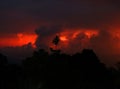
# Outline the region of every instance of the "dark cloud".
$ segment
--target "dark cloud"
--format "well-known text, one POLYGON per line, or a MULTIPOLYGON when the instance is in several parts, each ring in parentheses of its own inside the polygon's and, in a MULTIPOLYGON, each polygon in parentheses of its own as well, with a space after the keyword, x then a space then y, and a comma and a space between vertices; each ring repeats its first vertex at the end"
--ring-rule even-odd
POLYGON ((62 27, 60 26, 43 26, 37 29, 35 30, 37 31, 35 31, 38 36, 37 41, 36 39, 36 43, 35 43, 38 48, 48 48, 49 44, 49 42, 50 44, 53 38, 53 36, 57 35, 56 34, 61 32, 62 31, 62 27))
MULTIPOLYGON (((114 18, 114 17, 120 13, 119 8, 119 1, 115 1, 109 0, 111 1, 105 0, 97 0, 99 1, 91 0, 51 0, 1 0, 0 3, 0 11, 3 15, 0 16, 0 24, 1 22, 0 30, 1 28, 0 32, 5 32, 9 31, 14 32, 21 31, 24 27, 26 25, 33 25, 33 23, 42 23, 57 24, 75 27, 90 28, 99 28, 106 24, 107 26, 114 18)), ((36 25, 39 26, 40 24, 36 25)))
POLYGON ((94 37, 91 38, 90 41, 91 48, 94 49, 94 50, 100 58, 100 60, 101 58, 103 62, 109 65, 114 65, 118 62, 120 61, 119 59, 120 55, 119 57, 120 53, 120 45, 119 47, 120 43, 120 38, 117 37, 116 34, 111 33, 109 30, 105 29, 100 31, 98 36, 94 37))
POLYGON ((48 26, 43 26, 41 27, 35 30, 37 31, 35 31, 36 33, 37 34, 43 37, 44 36, 49 36, 55 34, 59 32, 61 32, 62 28, 61 26, 52 26, 46 27, 48 26))
POLYGON ((64 47, 64 44, 61 43, 60 45, 62 45, 61 50, 66 53, 73 54, 77 52, 81 52, 84 48, 88 48, 89 46, 89 40, 87 36, 86 37, 85 33, 79 33, 75 38, 70 40, 68 43, 67 47, 64 47))

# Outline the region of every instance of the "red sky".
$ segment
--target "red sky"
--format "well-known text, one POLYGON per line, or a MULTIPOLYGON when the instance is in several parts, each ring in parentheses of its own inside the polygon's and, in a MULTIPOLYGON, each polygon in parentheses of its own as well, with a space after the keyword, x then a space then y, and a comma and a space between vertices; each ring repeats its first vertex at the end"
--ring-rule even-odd
POLYGON ((55 36, 57 34, 61 35, 60 36, 61 41, 59 47, 64 51, 68 53, 80 51, 84 48, 89 48, 93 49, 104 62, 113 64, 119 61, 120 61, 120 25, 119 27, 120 21, 120 1, 112 0, 68 0, 33 0, 1 0, 0 3, 0 48, 4 49, 9 46, 11 51, 13 51, 13 46, 14 48, 18 47, 22 49, 23 45, 27 45, 28 43, 32 43, 31 47, 33 47, 42 48, 48 49, 49 46, 52 46, 51 41, 55 36))

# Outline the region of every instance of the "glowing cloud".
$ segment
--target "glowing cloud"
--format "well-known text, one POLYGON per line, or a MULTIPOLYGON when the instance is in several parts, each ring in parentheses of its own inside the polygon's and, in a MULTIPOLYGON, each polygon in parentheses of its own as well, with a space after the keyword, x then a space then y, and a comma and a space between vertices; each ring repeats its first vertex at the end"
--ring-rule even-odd
POLYGON ((65 42, 66 41, 68 40, 66 36, 60 36, 60 40, 65 42))
POLYGON ((18 44, 21 46, 26 44, 31 43, 34 48, 35 46, 35 44, 34 44, 36 40, 37 36, 34 34, 25 34, 19 33, 17 34, 18 38, 18 44))
POLYGON ((0 39, 1 40, 0 43, 0 47, 13 47, 27 45, 25 44, 31 43, 33 47, 36 47, 34 44, 36 40, 37 36, 36 34, 29 34, 23 33, 19 33, 15 36, 14 34, 14 36, 2 37, 0 39))

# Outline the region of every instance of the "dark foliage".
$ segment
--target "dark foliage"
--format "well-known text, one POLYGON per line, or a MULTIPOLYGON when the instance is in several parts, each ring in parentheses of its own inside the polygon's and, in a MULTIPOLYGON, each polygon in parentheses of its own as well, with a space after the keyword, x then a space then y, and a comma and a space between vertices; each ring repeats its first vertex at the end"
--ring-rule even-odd
POLYGON ((57 46, 60 40, 59 36, 57 36, 53 39, 52 43, 57 46))
POLYGON ((83 53, 77 53, 73 55, 69 55, 60 53, 60 50, 56 50, 50 49, 55 52, 53 52, 50 54, 44 50, 42 49, 39 50, 34 52, 32 57, 30 57, 23 61, 21 66, 10 64, 7 63, 7 59, 4 55, 0 54, 0 75, 1 73, 0 80, 0 89, 120 89, 120 70, 119 66, 117 71, 113 68, 110 69, 108 68, 102 63, 100 61, 96 55, 93 51, 94 50, 85 49, 81 52, 83 53))

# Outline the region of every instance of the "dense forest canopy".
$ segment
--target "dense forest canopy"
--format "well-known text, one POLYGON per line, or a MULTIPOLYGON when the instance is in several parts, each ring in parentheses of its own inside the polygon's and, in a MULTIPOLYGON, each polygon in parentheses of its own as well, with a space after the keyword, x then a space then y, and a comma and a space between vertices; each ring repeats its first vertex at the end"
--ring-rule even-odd
POLYGON ((57 49, 52 49, 51 47, 51 53, 49 53, 43 49, 39 49, 38 51, 35 51, 31 57, 29 57, 22 61, 22 65, 13 64, 9 64, 7 61, 7 57, 1 54, 0 55, 0 74, 1 72, 0 81, 0 89, 92 89, 90 88, 97 89, 119 89, 120 87, 120 76, 119 63, 117 64, 118 68, 117 69, 113 68, 107 68, 99 59, 96 55, 93 50, 89 49, 84 49, 81 53, 77 53, 73 55, 69 55, 64 53, 61 53, 61 51, 57 49))

